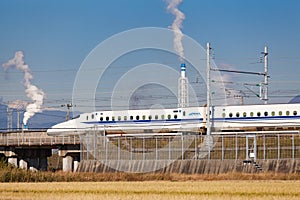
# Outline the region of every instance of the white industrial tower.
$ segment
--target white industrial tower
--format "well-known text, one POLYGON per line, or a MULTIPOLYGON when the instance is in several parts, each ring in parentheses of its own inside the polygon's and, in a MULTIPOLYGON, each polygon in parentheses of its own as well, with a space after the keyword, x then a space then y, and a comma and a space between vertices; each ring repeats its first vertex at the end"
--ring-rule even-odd
POLYGON ((183 62, 181 65, 181 75, 178 81, 178 107, 180 108, 187 107, 189 106, 188 91, 188 79, 186 77, 186 66, 183 62))

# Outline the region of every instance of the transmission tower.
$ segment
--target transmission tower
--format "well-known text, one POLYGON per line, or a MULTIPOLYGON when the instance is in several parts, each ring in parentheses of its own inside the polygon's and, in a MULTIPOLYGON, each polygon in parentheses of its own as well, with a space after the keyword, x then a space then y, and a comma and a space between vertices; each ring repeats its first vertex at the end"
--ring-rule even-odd
POLYGON ((7 108, 7 130, 10 131, 12 130, 12 111, 8 106, 7 108))

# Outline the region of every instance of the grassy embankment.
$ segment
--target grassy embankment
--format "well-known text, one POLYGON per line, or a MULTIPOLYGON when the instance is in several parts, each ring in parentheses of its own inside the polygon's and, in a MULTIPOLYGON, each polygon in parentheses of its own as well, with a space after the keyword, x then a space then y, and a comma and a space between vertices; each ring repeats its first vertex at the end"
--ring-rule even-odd
POLYGON ((95 181, 99 182, 112 181, 190 181, 207 180, 211 181, 216 180, 300 180, 300 174, 291 174, 259 173, 255 174, 239 173, 215 174, 176 174, 144 173, 146 174, 138 173, 73 173, 67 173, 59 171, 57 172, 45 172, 37 171, 39 172, 34 172, 27 170, 20 169, 13 166, 4 162, 0 162, 0 182, 74 182, 78 181, 91 182, 95 181))

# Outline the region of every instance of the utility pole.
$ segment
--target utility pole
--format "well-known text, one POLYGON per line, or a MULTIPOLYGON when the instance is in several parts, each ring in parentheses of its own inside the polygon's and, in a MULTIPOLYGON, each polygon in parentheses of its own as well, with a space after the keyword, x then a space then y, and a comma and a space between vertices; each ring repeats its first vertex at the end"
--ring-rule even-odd
POLYGON ((211 48, 210 47, 210 43, 207 43, 207 84, 206 82, 207 88, 207 113, 206 111, 207 117, 206 123, 207 125, 207 135, 210 135, 211 133, 210 115, 211 100, 210 81, 211 83, 210 72, 211 71, 210 64, 210 52, 211 48))
POLYGON ((66 121, 69 121, 70 119, 70 108, 74 106, 70 103, 66 103, 68 104, 62 104, 61 107, 67 107, 66 121))

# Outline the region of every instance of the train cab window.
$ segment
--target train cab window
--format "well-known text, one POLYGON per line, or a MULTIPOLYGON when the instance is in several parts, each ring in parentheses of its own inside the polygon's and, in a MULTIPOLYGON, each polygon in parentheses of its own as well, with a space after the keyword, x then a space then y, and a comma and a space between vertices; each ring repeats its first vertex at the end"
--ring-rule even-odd
POLYGON ((113 121, 115 121, 115 117, 113 115, 112 120, 113 121))
POLYGON ((139 120, 139 115, 137 115, 136 118, 136 120, 139 120))
POLYGON ((143 114, 142 119, 145 120, 146 118, 145 114, 144 116, 143 114))
POLYGON ((184 112, 183 110, 183 116, 187 115, 186 114, 185 110, 184 112))
POLYGON ((236 117, 240 117, 240 113, 238 111, 236 114, 236 117))
POLYGON ((254 115, 254 113, 252 112, 250 112, 250 116, 253 117, 254 115))
POLYGON ((109 121, 109 117, 107 115, 106 120, 107 121, 109 121))
POLYGON ((282 111, 279 111, 279 116, 282 116, 282 111))
POLYGON ((161 119, 164 120, 165 118, 165 116, 163 115, 161 115, 161 119))
POLYGON ((243 112, 243 117, 247 117, 247 113, 245 112, 243 112))
POLYGON ((103 117, 100 117, 100 121, 103 121, 103 117))
POLYGON ((127 116, 124 116, 124 121, 128 120, 127 119, 127 116))
POLYGON ((118 121, 121 121, 121 116, 118 116, 118 121))
POLYGON ((261 113, 259 112, 257 112, 257 116, 260 117, 261 115, 261 113))
POLYGON ((290 111, 286 111, 286 115, 289 116, 290 115, 290 111))
POLYGON ((222 113, 222 117, 225 118, 226 116, 226 114, 224 113, 222 113))
POLYGON ((233 115, 232 113, 229 113, 229 116, 230 118, 234 116, 233 115))
POLYGON ((150 121, 152 119, 152 115, 149 115, 148 118, 150 121))
POLYGON ((297 111, 293 111, 293 115, 296 116, 297 115, 297 111))
POLYGON ((268 112, 264 112, 264 116, 268 116, 268 112))
POLYGON ((88 121, 88 116, 86 116, 86 120, 88 121))
POLYGON ((94 119, 94 114, 93 115, 92 113, 91 118, 94 119))
POLYGON ((174 115, 174 119, 177 119, 177 115, 174 115))
POLYGON ((275 116, 275 111, 272 111, 271 114, 273 116, 275 116))
POLYGON ((155 119, 157 120, 158 119, 158 115, 155 115, 155 119))
POLYGON ((171 120, 171 115, 170 114, 167 116, 169 120, 170 118, 171 120))
POLYGON ((130 120, 133 120, 133 116, 130 116, 130 120))

